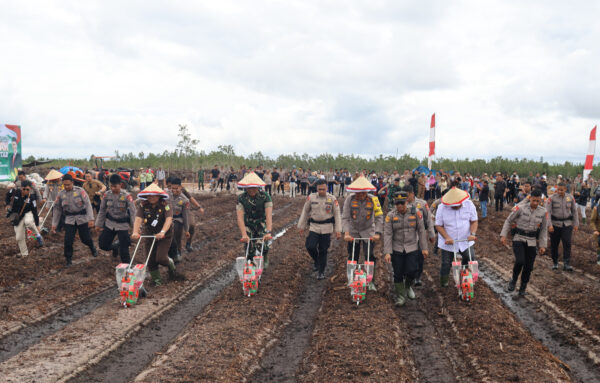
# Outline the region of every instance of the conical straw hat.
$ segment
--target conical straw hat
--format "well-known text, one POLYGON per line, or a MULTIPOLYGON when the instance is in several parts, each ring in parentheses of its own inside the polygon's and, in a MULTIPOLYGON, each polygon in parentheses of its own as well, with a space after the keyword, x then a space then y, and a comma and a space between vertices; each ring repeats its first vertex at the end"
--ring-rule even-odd
POLYGON ((63 178, 63 174, 56 170, 53 169, 46 175, 45 180, 50 181, 51 181, 63 178))
POLYGON ((246 174, 240 182, 238 182, 238 187, 242 188, 259 187, 263 187, 266 185, 264 181, 257 175, 253 172, 246 174))
POLYGON ((165 199, 168 199, 168 193, 164 191, 157 185, 153 183, 147 187, 141 192, 138 194, 138 198, 145 199, 146 199, 146 197, 154 195, 154 196, 158 196, 165 199))
POLYGON ((346 190, 349 192, 363 192, 376 191, 376 187, 371 184, 364 176, 361 176, 358 178, 353 182, 349 185, 348 185, 346 190))
POLYGON ((462 190, 455 187, 453 187, 441 198, 443 205, 454 206, 458 206, 462 204, 466 200, 469 198, 469 194, 465 191, 462 190))

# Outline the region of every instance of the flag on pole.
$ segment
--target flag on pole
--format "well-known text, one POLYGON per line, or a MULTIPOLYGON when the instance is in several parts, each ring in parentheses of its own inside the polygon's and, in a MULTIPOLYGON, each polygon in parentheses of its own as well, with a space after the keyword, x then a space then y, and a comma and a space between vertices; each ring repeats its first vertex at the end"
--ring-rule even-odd
POLYGON ((429 141, 429 150, 428 167, 431 171, 432 161, 432 160, 435 155, 435 113, 434 113, 431 118, 430 128, 429 141))
POLYGON ((596 141, 596 131, 597 125, 591 130, 590 134, 588 150, 585 163, 583 174, 583 181, 587 180, 592 170, 593 166, 593 161, 595 153, 596 141))

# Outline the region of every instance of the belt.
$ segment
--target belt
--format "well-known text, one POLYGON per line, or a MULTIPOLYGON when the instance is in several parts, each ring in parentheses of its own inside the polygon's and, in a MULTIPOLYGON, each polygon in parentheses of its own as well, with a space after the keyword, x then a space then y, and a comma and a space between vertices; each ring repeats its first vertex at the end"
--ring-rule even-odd
POLYGON ((76 212, 69 212, 65 211, 62 213, 66 216, 71 216, 86 215, 87 213, 87 212, 84 208, 83 210, 76 212))
POLYGON ((129 217, 119 218, 115 218, 109 213, 107 213, 106 218, 116 223, 129 223, 130 221, 129 217))
POLYGON ((574 219, 572 215, 568 217, 564 218, 559 218, 553 215, 552 214, 551 219, 554 221, 566 221, 574 219))
POLYGON ((309 223, 322 224, 334 223, 335 221, 334 217, 331 217, 325 220, 318 221, 311 218, 308 221, 309 223))
POLYGON ((173 217, 174 219, 177 218, 182 218, 183 217, 182 214, 175 215, 174 213, 173 217))
POLYGON ((526 237, 532 237, 537 238, 538 236, 538 231, 527 231, 522 229, 516 228, 515 231, 515 233, 526 237))

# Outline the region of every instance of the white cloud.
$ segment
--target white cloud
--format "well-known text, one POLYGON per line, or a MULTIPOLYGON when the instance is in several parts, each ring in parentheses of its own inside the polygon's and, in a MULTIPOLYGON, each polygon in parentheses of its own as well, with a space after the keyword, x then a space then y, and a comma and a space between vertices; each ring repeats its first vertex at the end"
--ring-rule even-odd
POLYGON ((219 144, 233 144, 237 152, 248 154, 259 150, 266 154, 339 152, 369 155, 408 153, 422 157, 426 156, 430 115, 435 112, 438 120, 437 147, 440 157, 479 157, 510 156, 582 161, 587 147, 587 135, 600 116, 600 73, 597 69, 599 28, 594 21, 600 6, 584 2, 536 1, 447 2, 361 1, 200 1, 198 2, 118 1, 90 2, 17 2, 4 4, 0 18, 0 48, 3 53, 0 68, 0 121, 23 125, 24 153, 58 157, 125 152, 158 152, 175 147, 178 124, 186 122, 205 150, 215 149, 219 144))

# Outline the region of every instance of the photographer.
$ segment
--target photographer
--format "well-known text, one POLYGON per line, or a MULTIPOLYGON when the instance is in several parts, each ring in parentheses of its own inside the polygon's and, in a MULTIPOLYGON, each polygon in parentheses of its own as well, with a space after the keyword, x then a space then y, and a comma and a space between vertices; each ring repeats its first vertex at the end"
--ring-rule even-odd
POLYGON ((16 238, 20 251, 20 255, 24 257, 28 256, 28 251, 26 242, 27 234, 27 228, 36 234, 36 238, 39 245, 43 247, 43 241, 37 226, 39 225, 39 219, 37 209, 37 195, 31 194, 32 184, 28 179, 21 182, 21 188, 16 190, 12 198, 12 203, 8 215, 9 219, 13 225, 16 234, 16 238))

